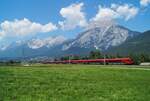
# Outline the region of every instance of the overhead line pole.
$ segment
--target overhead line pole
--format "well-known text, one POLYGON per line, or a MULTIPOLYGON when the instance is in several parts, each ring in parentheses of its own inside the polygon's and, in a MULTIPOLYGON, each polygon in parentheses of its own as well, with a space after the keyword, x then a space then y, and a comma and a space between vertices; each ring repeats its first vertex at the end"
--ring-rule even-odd
POLYGON ((106 65, 106 57, 104 52, 104 65, 106 65))

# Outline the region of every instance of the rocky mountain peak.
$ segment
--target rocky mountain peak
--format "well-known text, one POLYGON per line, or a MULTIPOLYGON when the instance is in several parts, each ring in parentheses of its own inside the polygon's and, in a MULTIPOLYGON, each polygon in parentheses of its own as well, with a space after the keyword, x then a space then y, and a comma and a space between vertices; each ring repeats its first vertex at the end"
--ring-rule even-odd
POLYGON ((113 46, 117 46, 121 44, 126 41, 127 38, 134 36, 136 32, 131 31, 128 29, 121 26, 114 24, 116 25, 112 25, 105 27, 98 27, 98 26, 94 28, 92 28, 84 32, 79 34, 76 39, 75 39, 70 43, 64 45, 63 50, 67 50, 73 47, 78 47, 82 48, 93 47, 97 46, 99 49, 103 50, 108 49, 108 48, 113 46))

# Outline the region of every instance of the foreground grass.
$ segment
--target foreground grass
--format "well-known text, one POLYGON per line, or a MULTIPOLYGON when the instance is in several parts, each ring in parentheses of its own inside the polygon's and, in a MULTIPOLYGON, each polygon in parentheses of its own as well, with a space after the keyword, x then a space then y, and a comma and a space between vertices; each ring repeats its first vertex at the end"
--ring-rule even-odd
POLYGON ((125 65, 123 69, 122 66, 106 66, 106 67, 95 65, 48 65, 44 66, 36 65, 35 66, 25 67, 18 67, 16 66, 12 67, 6 66, 8 67, 0 67, 0 101, 148 101, 150 98, 150 70, 144 69, 137 69, 133 68, 131 70, 129 65, 127 69, 125 65))

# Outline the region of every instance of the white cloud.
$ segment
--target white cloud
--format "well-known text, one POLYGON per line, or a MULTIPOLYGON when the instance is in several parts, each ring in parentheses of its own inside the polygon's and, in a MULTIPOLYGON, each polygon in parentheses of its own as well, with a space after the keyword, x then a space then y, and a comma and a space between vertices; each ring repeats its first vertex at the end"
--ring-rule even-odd
POLYGON ((31 21, 25 18, 21 20, 7 21, 5 21, 0 24, 0 34, 1 38, 3 36, 24 36, 32 34, 40 33, 44 33, 52 31, 57 29, 57 27, 51 23, 50 23, 43 25, 39 23, 35 22, 31 22, 31 21))
POLYGON ((60 12, 61 16, 66 19, 64 21, 60 21, 59 24, 61 27, 61 29, 66 30, 70 30, 76 28, 77 26, 82 27, 86 26, 87 24, 85 16, 85 14, 86 13, 82 12, 84 4, 82 3, 78 3, 80 4, 73 4, 67 7, 61 9, 60 12))
POLYGON ((114 19, 118 18, 119 16, 115 11, 110 8, 103 7, 99 6, 99 9, 95 17, 91 18, 89 22, 88 28, 86 29, 91 29, 91 28, 99 26, 97 27, 106 27, 113 24, 114 23, 114 19))
POLYGON ((4 31, 0 31, 0 36, 4 36, 5 35, 4 31))
POLYGON ((150 4, 150 0, 140 0, 140 4, 143 6, 148 6, 150 4))
POLYGON ((135 7, 127 4, 122 5, 118 5, 112 4, 111 8, 117 12, 119 14, 117 15, 121 15, 119 16, 123 18, 126 20, 128 20, 136 16, 138 12, 138 8, 135 7))
POLYGON ((135 7, 127 4, 122 5, 112 4, 111 7, 103 7, 99 6, 99 9, 95 17, 93 17, 90 21, 90 27, 92 23, 92 27, 94 22, 94 25, 103 26, 107 26, 112 24, 113 22, 114 24, 114 20, 119 19, 125 19, 126 21, 136 16, 138 12, 138 8, 135 7))
POLYGON ((94 16, 96 17, 92 19, 96 20, 103 19, 109 19, 110 21, 110 19, 125 18, 123 19, 128 20, 134 17, 135 17, 138 12, 138 8, 132 6, 127 4, 121 5, 112 4, 110 8, 100 7, 99 6, 99 10, 96 16, 94 16))
POLYGON ((99 10, 95 17, 94 16, 93 21, 97 21, 105 19, 109 20, 113 19, 118 18, 119 15, 116 13, 118 12, 116 12, 110 8, 104 8, 100 6, 99 5, 99 10))

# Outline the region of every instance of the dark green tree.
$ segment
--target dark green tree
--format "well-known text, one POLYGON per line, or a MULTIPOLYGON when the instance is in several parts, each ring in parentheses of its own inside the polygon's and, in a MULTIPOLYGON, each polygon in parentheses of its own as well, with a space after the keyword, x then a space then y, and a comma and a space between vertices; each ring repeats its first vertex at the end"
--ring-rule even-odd
POLYGON ((141 53, 139 57, 140 58, 140 62, 149 62, 149 56, 147 54, 141 53))
POLYGON ((102 55, 100 51, 98 50, 94 51, 91 51, 89 55, 90 60, 91 59, 95 59, 102 58, 102 55))
POLYGON ((133 61, 135 65, 139 65, 141 63, 139 55, 137 54, 130 53, 129 56, 133 61))

